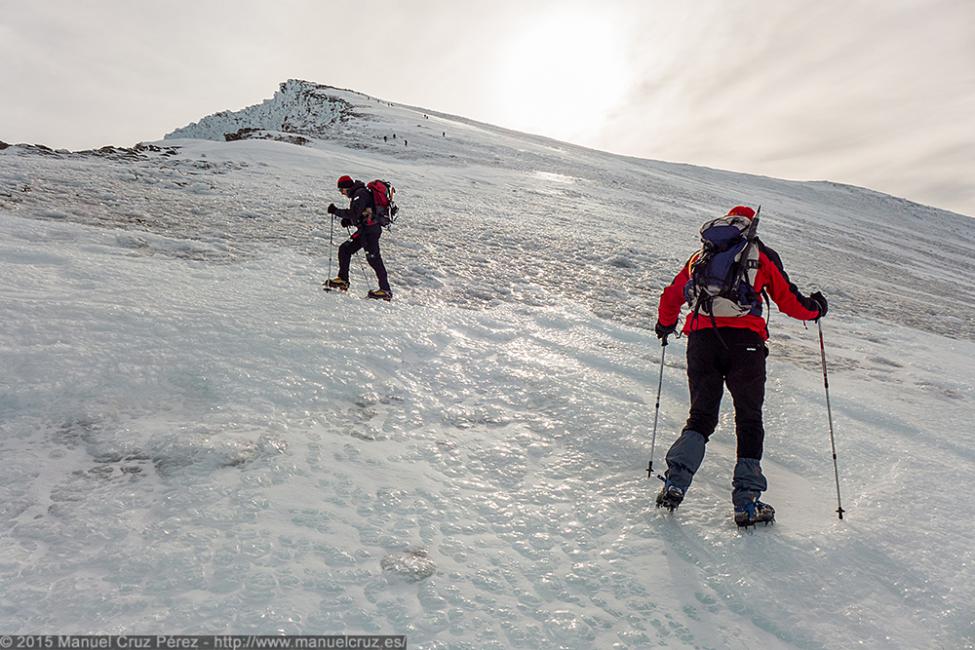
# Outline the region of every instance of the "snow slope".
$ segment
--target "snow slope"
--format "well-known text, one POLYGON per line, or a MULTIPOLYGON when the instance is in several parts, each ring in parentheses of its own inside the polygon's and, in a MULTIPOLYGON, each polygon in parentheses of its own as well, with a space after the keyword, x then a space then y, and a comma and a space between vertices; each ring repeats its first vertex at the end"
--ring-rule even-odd
MULTIPOLYGON (((0 627, 9 632, 174 632, 403 633, 419 648, 747 648, 962 648, 975 646, 973 567, 975 436, 971 428, 975 348, 970 303, 973 243, 966 218, 846 185, 791 182, 611 155, 301 82, 288 82, 273 101, 179 130, 179 137, 136 149, 68 154, 14 146, 0 152, 0 442, 6 471, 0 474, 0 627), (779 523, 748 535, 734 529, 728 502, 734 447, 729 406, 686 504, 672 517, 651 507, 659 483, 646 478, 660 348, 650 331, 658 293, 693 247, 700 221, 739 202, 763 203, 762 237, 781 253, 793 280, 806 291, 821 286, 833 306, 825 328, 845 519, 838 521, 816 331, 773 313, 765 463, 779 523), (397 300, 387 305, 319 291, 329 265, 329 224, 321 216, 339 174, 395 181, 404 216, 382 243, 397 300), (223 128, 309 137, 308 147, 256 139, 221 143, 223 128)), ((655 466, 676 435, 687 410, 682 340, 667 348, 655 466)), ((361 295, 372 280, 354 260, 353 289, 361 295)))

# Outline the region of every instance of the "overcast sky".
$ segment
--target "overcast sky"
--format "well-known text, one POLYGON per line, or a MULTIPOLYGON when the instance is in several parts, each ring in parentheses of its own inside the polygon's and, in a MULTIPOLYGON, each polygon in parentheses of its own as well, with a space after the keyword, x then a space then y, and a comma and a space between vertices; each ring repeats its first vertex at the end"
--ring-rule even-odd
POLYGON ((255 104, 272 95, 282 80, 300 78, 623 154, 803 180, 831 180, 859 185, 975 216, 975 0, 706 0, 494 1, 476 4, 457 0, 320 1, 302 0, 170 0, 0 0, 0 140, 75 149, 152 140, 213 112, 255 104))

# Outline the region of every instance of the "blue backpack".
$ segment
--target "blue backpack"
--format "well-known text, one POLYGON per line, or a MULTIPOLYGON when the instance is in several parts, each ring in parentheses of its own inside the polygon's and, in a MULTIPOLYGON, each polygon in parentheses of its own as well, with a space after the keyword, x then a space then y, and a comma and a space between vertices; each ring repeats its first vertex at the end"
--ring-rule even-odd
POLYGON ((684 289, 684 297, 696 319, 700 312, 712 319, 716 317, 728 318, 749 315, 762 316, 762 298, 754 289, 759 263, 760 250, 757 241, 758 213, 751 219, 739 216, 725 216, 705 223, 700 230, 702 246, 689 260, 688 267, 690 278, 684 289))

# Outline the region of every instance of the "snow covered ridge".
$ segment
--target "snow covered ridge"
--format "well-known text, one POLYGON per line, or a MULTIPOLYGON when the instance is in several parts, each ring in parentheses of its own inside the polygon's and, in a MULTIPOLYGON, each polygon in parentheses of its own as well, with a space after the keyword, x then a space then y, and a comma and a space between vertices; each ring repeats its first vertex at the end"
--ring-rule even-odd
POLYGON ((66 149, 56 149, 40 144, 28 144, 24 143, 12 145, 0 140, 0 151, 13 148, 15 153, 45 156, 56 158, 93 156, 106 158, 135 160, 145 158, 150 154, 159 154, 163 156, 174 156, 180 147, 175 145, 165 146, 158 146, 153 144, 139 143, 131 147, 119 147, 108 145, 96 149, 82 150, 73 152, 66 149))
MULTIPOLYGON (((281 139, 267 133, 279 132, 308 135, 320 137, 325 136, 336 124, 349 119, 355 115, 354 107, 344 96, 352 92, 304 81, 292 79, 282 83, 273 97, 261 103, 235 112, 222 111, 166 135, 165 139, 186 138, 230 141, 256 137, 270 139, 281 139)), ((303 144, 308 141, 292 139, 292 144, 303 144)))

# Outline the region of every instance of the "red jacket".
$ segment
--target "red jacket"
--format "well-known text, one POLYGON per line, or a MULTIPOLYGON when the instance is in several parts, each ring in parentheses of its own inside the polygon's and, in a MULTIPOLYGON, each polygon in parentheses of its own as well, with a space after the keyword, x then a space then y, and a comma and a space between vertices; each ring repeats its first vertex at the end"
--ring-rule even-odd
MULTIPOLYGON (((784 314, 800 320, 813 320, 819 317, 819 308, 816 302, 800 293, 797 288, 789 279, 776 252, 759 241, 760 257, 754 287, 756 294, 761 295, 762 289, 766 290, 770 298, 784 314)), ((687 317, 682 331, 685 335, 695 331, 711 328, 716 324, 719 328, 740 328, 751 329, 767 340, 768 332, 765 319, 760 316, 748 315, 737 317, 716 317, 713 325, 711 316, 700 314, 687 317)), ((664 289, 659 302, 658 321, 664 325, 676 325, 685 301, 684 292, 685 286, 690 279, 688 260, 669 286, 664 289)))

